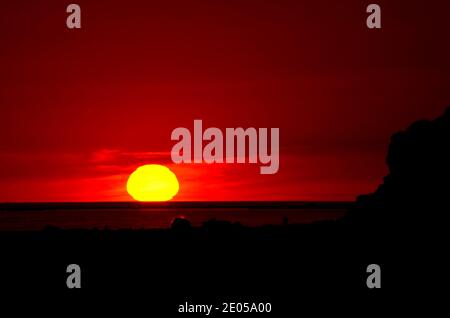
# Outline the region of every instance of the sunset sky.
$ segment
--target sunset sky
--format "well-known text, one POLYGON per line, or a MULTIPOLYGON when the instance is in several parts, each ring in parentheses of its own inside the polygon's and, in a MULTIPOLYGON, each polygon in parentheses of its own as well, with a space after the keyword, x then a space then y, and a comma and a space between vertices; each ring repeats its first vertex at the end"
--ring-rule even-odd
POLYGON ((156 163, 166 165, 177 175, 181 189, 175 200, 353 200, 356 195, 373 191, 386 173, 385 157, 390 135, 418 119, 437 117, 450 103, 450 2, 446 0, 424 1, 375 1, 382 7, 382 30, 369 30, 366 26, 366 6, 374 1, 327 1, 273 0, 63 1, 30 1, 2 0, 0 6, 0 202, 27 201, 117 201, 130 200, 125 187, 129 175, 140 165, 156 163), (205 127, 280 127, 280 169, 276 175, 260 175, 259 164, 173 164, 169 155, 174 142, 170 140, 172 130, 178 127, 193 129, 193 119, 202 119, 205 127), (82 27, 79 31, 66 28, 66 6, 74 1, 82 7, 82 27))

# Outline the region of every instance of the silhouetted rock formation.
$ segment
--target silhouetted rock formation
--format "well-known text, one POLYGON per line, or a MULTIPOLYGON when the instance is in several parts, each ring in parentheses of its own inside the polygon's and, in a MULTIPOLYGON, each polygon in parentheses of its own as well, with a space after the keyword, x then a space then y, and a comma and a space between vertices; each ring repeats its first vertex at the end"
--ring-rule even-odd
POLYGON ((185 232, 191 230, 192 226, 190 221, 188 219, 183 216, 179 216, 179 217, 174 218, 171 223, 171 229, 178 232, 185 232))
POLYGON ((383 182, 373 194, 358 196, 356 207, 349 213, 348 220, 367 223, 372 225, 405 224, 423 224, 429 222, 439 223, 450 210, 450 188, 449 184, 450 174, 450 108, 448 108, 444 115, 434 120, 423 120, 413 123, 406 131, 398 132, 392 136, 386 160, 389 168, 389 174, 385 177, 383 182))

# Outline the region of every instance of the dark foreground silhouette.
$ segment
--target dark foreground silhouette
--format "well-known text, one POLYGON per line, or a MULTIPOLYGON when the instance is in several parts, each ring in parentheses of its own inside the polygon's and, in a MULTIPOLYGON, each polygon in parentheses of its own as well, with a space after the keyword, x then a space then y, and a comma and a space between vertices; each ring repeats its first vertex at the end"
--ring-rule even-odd
POLYGON ((423 225, 427 224, 433 226, 443 225, 450 210, 450 108, 448 108, 444 115, 434 120, 423 120, 415 122, 406 131, 398 132, 392 136, 386 160, 390 173, 385 177, 383 182, 373 194, 360 196, 357 200, 357 208, 349 214, 349 218, 358 222, 362 222, 369 226, 381 226, 386 227, 391 225, 396 227, 402 224, 410 226, 423 225))
POLYGON ((434 294, 446 275, 447 231, 446 215, 449 211, 449 151, 450 110, 444 116, 432 121, 418 121, 407 130, 393 135, 387 158, 389 173, 380 187, 372 194, 359 197, 355 207, 341 220, 301 225, 289 224, 251 228, 234 223, 212 220, 199 227, 192 227, 188 220, 176 219, 170 229, 156 230, 64 230, 48 226, 44 231, 12 232, 0 232, 1 252, 1 288, 13 296, 15 291, 21 293, 35 291, 34 295, 57 291, 59 296, 73 298, 75 294, 118 299, 147 299, 147 310, 157 308, 167 313, 175 313, 177 303, 191 300, 205 303, 207 298, 213 301, 270 301, 277 304, 276 315, 292 311, 297 313, 313 299, 323 304, 337 298, 346 309, 359 304, 370 304, 372 309, 390 303, 393 297, 409 295, 434 294), (80 265, 82 270, 82 290, 68 290, 66 286, 66 266, 73 263, 80 265), (382 270, 382 288, 378 290, 368 289, 366 283, 368 275, 366 269, 369 264, 378 264, 382 270))

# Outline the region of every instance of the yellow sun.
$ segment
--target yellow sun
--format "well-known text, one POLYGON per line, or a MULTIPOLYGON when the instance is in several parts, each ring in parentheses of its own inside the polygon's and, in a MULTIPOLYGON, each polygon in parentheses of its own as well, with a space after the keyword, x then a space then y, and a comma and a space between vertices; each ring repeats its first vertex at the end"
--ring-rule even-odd
POLYGON ((144 165, 139 167, 132 173, 130 175, 127 182, 127 191, 132 198, 138 201, 166 201, 170 200, 178 193, 179 185, 176 175, 168 168, 161 165, 152 164, 150 165, 144 165))

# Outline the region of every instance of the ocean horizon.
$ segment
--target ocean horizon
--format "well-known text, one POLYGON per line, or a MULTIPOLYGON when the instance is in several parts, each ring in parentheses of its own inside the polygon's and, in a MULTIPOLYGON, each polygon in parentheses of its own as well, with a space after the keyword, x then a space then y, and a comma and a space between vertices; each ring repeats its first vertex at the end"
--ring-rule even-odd
POLYGON ((15 230, 41 230, 48 226, 52 226, 64 229, 160 229, 169 228, 174 218, 180 217, 188 219, 193 226, 200 226, 205 222, 213 219, 239 223, 246 226, 278 225, 287 223, 294 224, 337 219, 343 216, 350 206, 352 202, 309 202, 297 201, 237 202, 233 201, 217 202, 171 201, 173 202, 68 202, 0 203, 0 230, 4 231, 15 230))

